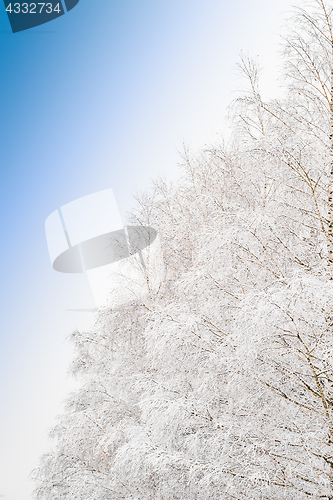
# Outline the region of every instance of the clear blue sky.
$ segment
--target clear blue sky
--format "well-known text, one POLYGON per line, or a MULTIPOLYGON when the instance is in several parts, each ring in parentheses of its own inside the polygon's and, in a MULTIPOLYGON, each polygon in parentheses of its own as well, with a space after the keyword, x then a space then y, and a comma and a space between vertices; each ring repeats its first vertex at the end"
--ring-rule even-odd
POLYGON ((38 462, 38 456, 47 449, 46 434, 70 385, 65 376, 71 350, 63 341, 80 319, 65 311, 69 308, 91 307, 92 301, 84 277, 64 275, 54 272, 50 264, 44 235, 44 222, 48 215, 63 204, 99 190, 113 187, 123 218, 130 208, 133 192, 147 188, 152 178, 162 174, 171 178, 177 175, 177 151, 184 141, 194 149, 219 139, 224 126, 225 108, 233 97, 232 91, 239 85, 234 68, 241 49, 260 57, 266 67, 265 91, 272 94, 277 74, 275 53, 277 38, 272 33, 283 20, 278 14, 289 6, 289 0, 236 0, 232 2, 224 0, 81 0, 76 8, 58 19, 29 31, 12 34, 4 7, 0 0, 0 127, 1 155, 0 212, 2 233, 1 237, 0 368, 0 492, 6 500, 29 500, 31 488, 26 476, 38 462))

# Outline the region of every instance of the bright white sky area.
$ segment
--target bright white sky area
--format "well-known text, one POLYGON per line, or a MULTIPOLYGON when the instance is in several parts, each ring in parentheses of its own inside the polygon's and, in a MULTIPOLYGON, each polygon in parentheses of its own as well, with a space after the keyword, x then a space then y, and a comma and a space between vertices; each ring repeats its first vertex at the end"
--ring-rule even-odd
POLYGON ((31 470, 38 465, 38 457, 48 449, 47 432, 55 423, 55 416, 61 412, 61 402, 75 384, 65 375, 73 353, 66 339, 75 326, 82 327, 89 320, 89 313, 68 312, 67 309, 90 308, 94 306, 86 278, 81 275, 66 275, 53 270, 49 259, 44 228, 45 219, 56 209, 79 198, 103 189, 112 188, 123 219, 130 208, 133 194, 149 187, 151 179, 161 174, 171 179, 177 176, 178 152, 184 142, 193 150, 220 140, 225 124, 226 108, 242 85, 235 68, 240 50, 259 58, 263 69, 262 87, 265 96, 276 96, 279 61, 277 54, 279 37, 290 2, 267 0, 169 0, 164 2, 127 0, 80 0, 79 4, 69 13, 53 22, 25 33, 11 34, 4 7, 0 4, 0 51, 2 70, 0 85, 0 134, 2 138, 1 170, 2 288, 0 319, 0 381, 0 492, 6 500, 29 500, 33 486, 27 478, 31 470))

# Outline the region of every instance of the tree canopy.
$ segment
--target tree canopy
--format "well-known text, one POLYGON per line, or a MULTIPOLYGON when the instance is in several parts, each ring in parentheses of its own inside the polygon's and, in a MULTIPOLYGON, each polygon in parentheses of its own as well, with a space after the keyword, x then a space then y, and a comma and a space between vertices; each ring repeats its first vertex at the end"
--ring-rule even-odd
POLYGON ((144 299, 99 312, 94 329, 71 335, 77 351, 70 371, 82 380, 81 389, 69 396, 66 409, 52 433, 55 440, 53 451, 43 456, 36 472, 36 499, 100 500, 115 499, 155 500, 252 499, 333 499, 333 338, 332 333, 333 267, 333 3, 313 0, 303 9, 298 9, 290 24, 284 52, 286 92, 281 100, 262 101, 258 67, 250 58, 242 56, 240 65, 249 83, 248 88, 232 105, 233 137, 228 146, 207 147, 195 155, 184 150, 179 181, 171 184, 159 179, 138 201, 131 221, 155 228, 161 237, 166 269, 164 284, 144 299))

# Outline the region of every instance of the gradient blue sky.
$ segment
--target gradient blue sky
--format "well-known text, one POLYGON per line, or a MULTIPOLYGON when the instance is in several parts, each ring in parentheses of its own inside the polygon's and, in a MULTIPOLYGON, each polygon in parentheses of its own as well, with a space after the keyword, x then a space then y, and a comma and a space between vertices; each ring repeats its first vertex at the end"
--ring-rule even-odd
POLYGON ((1 264, 2 289, 0 307, 0 492, 6 500, 29 500, 32 487, 26 476, 38 463, 38 456, 48 448, 46 433, 61 409, 60 402, 74 384, 66 379, 66 371, 72 352, 64 340, 76 324, 86 321, 65 309, 93 306, 92 298, 84 276, 64 275, 53 271, 49 261, 44 232, 44 222, 48 215, 63 204, 99 190, 112 186, 123 218, 130 208, 133 193, 144 190, 156 175, 177 176, 178 151, 184 141, 194 149, 218 140, 225 126, 225 108, 234 96, 233 91, 241 85, 236 76, 235 66, 240 49, 259 56, 266 70, 263 82, 265 94, 274 95, 278 70, 276 33, 284 20, 280 13, 289 9, 290 0, 236 0, 232 2, 224 0, 83 0, 69 13, 52 22, 25 32, 12 34, 3 4, 0 0, 0 67, 1 207, 1 264))

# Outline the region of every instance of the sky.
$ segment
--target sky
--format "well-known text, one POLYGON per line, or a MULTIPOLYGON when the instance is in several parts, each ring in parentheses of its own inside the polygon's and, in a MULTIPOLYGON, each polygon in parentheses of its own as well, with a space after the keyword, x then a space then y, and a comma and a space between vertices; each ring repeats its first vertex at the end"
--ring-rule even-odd
POLYGON ((29 30, 12 34, 3 3, 0 1, 0 140, 1 153, 0 214, 2 231, 0 250, 1 282, 0 325, 0 494, 7 500, 30 500, 33 486, 27 475, 38 465, 38 457, 51 447, 46 435, 62 409, 61 402, 77 383, 66 376, 73 353, 67 338, 75 327, 84 327, 92 318, 67 309, 94 307, 92 295, 85 276, 58 273, 52 269, 47 249, 44 226, 46 218, 57 208, 78 198, 103 189, 112 188, 124 222, 133 202, 133 195, 149 188, 151 181, 160 175, 173 180, 178 176, 179 151, 184 143, 194 151, 221 140, 227 131, 226 108, 243 85, 235 66, 241 50, 259 59, 263 68, 263 93, 270 98, 279 92, 277 81, 280 61, 278 53, 279 36, 291 1, 255 0, 139 0, 81 0, 74 9, 54 21, 29 30))

